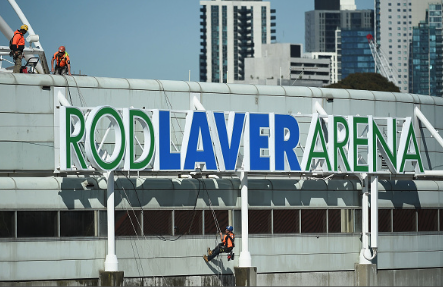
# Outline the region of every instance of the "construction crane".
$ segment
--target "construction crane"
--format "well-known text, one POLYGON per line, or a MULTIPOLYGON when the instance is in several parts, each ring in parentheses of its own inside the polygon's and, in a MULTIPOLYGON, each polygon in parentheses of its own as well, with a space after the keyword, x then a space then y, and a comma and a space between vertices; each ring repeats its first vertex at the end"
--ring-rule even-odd
POLYGON ((394 75, 392 70, 389 66, 389 64, 384 55, 380 49, 379 45, 375 43, 373 36, 371 34, 367 34, 366 39, 367 37, 371 52, 375 62, 376 70, 377 71, 386 78, 390 81, 397 86, 397 81, 394 75))

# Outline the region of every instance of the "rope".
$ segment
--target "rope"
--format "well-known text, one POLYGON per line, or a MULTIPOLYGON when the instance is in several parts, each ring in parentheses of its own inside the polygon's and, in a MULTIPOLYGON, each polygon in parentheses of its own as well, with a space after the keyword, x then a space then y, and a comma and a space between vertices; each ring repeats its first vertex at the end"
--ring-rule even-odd
MULTIPOLYGON (((128 194, 127 194, 125 189, 123 186, 121 187, 127 199, 127 201, 132 210, 132 211, 137 222, 140 227, 141 225, 141 223, 140 223, 138 218, 132 205, 130 202, 128 194)), ((126 214, 127 212, 128 217, 133 228, 135 234, 138 240, 140 240, 139 236, 138 235, 137 230, 134 224, 131 216, 128 209, 126 209, 126 214)), ((135 247, 139 261, 140 262, 141 262, 141 258, 139 253, 138 250, 135 240, 133 245, 133 241, 131 239, 131 246, 134 253, 134 244, 135 244, 135 247)), ((142 273, 145 274, 143 267, 143 264, 137 264, 137 260, 136 259, 136 264, 139 275, 140 276, 141 276, 140 272, 139 265, 141 265, 142 273)), ((120 194, 121 199, 123 202, 123 197, 121 193, 120 194)), ((117 186, 117 184, 115 181, 115 185, 117 186)))
MULTIPOLYGON (((215 237, 215 245, 219 244, 218 243, 218 237, 221 232, 221 229, 220 229, 218 220, 216 216, 215 211, 212 207, 212 202, 210 199, 209 194, 204 181, 199 179, 197 179, 199 182, 199 187, 201 181, 203 186, 205 190, 208 197, 209 207, 211 211, 217 230, 217 233, 215 237)), ((222 266, 222 262, 221 260, 216 264, 218 271, 218 278, 221 282, 222 281, 223 271, 222 266)), ((217 257, 218 258, 220 254, 218 254, 217 257)))

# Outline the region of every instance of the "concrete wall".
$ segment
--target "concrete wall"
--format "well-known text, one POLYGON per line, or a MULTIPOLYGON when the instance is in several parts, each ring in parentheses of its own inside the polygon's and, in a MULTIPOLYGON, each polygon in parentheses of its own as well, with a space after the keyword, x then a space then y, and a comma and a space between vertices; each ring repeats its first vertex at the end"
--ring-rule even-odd
MULTIPOLYGON (((443 99, 406 94, 295 87, 263 86, 83 77, 67 77, 48 75, 0 74, 0 189, 2 210, 55 210, 82 209, 105 210, 105 182, 100 178, 87 178, 77 174, 75 179, 56 175, 55 153, 57 100, 53 88, 65 87, 66 98, 77 106, 96 106, 106 104, 116 107, 127 107, 189 110, 193 94, 198 95, 207 110, 214 110, 311 114, 314 101, 319 101, 328 114, 343 115, 364 115, 405 117, 412 116, 414 107, 418 106, 438 131, 443 130, 443 99)), ((332 235, 250 235, 249 244, 253 264, 258 268, 258 278, 270 285, 292 285, 313 282, 317 285, 349 285, 360 250, 360 233, 332 235)), ((34 239, 0 239, 0 282, 36 280, 85 284, 93 283, 103 268, 106 252, 106 238, 95 237, 88 239, 35 238, 34 239)), ((143 278, 154 284, 169 282, 205 282, 218 285, 214 275, 221 276, 229 283, 241 249, 241 240, 238 240, 236 260, 227 262, 225 255, 207 265, 201 258, 207 247, 215 246, 215 237, 202 235, 185 237, 175 241, 163 241, 156 238, 118 238, 117 243, 117 257, 127 280, 143 278)), ((426 234, 380 234, 379 239, 378 273, 388 274, 378 282, 406 284, 401 278, 400 270, 414 270, 418 285, 428 283, 441 284, 442 252, 441 232, 426 234), (431 272, 432 281, 426 281, 422 275, 431 272)), ((250 182, 250 205, 255 208, 292 207, 360 207, 361 186, 351 181, 310 182, 296 179, 278 183, 263 179, 250 182)), ((141 177, 132 181, 145 192, 142 197, 142 208, 167 207, 193 207, 197 185, 191 181, 168 178, 148 179, 141 177)), ((397 182, 380 183, 380 207, 442 207, 442 182, 404 184, 397 182)), ((239 209, 238 179, 208 181, 212 202, 217 202, 219 208, 239 209)), ((441 166, 443 152, 427 131, 423 130, 420 142, 425 168, 438 170, 441 166)), ((127 207, 128 201, 134 202, 136 195, 130 191, 128 197, 116 202, 117 208, 127 207)), ((309 120, 300 120, 301 142, 306 138, 309 120)), ((122 176, 116 184, 133 188, 122 176)), ((198 199, 197 208, 208 207, 208 201, 198 199)))

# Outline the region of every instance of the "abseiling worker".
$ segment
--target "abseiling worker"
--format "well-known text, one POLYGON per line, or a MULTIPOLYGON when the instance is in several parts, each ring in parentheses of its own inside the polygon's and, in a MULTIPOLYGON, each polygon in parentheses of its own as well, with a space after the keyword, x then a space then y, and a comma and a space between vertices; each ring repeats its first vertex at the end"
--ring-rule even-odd
POLYGON ((71 70, 69 54, 65 51, 65 47, 64 46, 60 46, 58 50, 53 56, 51 62, 51 71, 53 74, 62 75, 66 75, 67 71, 70 76, 71 76, 71 70), (56 61, 55 71, 54 69, 54 61, 56 61))
POLYGON ((13 73, 20 73, 20 70, 22 66, 23 51, 25 46, 25 43, 24 34, 26 34, 28 30, 28 26, 24 24, 20 28, 20 29, 15 31, 14 34, 13 38, 11 40, 11 44, 10 46, 11 50, 11 54, 9 54, 13 57, 15 65, 13 71, 13 73))
POLYGON ((233 227, 231 226, 227 226, 225 231, 225 235, 224 236, 222 232, 220 232, 220 237, 223 243, 219 243, 212 251, 209 247, 207 251, 209 256, 205 255, 203 257, 206 263, 210 261, 214 258, 220 253, 229 253, 234 247, 234 243, 235 235, 233 232, 233 227))

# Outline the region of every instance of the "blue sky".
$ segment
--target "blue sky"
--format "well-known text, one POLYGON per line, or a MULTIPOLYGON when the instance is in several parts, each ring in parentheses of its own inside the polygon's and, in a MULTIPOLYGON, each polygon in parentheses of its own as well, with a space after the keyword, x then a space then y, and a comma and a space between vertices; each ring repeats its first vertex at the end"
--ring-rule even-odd
MULTIPOLYGON (((199 81, 198 57, 200 52, 200 7, 199 0, 130 0, 120 1, 98 0, 72 0, 68 1, 52 0, 37 1, 33 0, 16 0, 34 30, 40 37, 40 42, 46 53, 49 65, 52 56, 60 45, 64 45, 71 58, 72 72, 85 74, 89 76, 187 81, 191 72, 191 81, 199 81)), ((304 43, 304 11, 314 10, 314 0, 270 0, 272 9, 276 9, 276 29, 277 43, 304 43)), ((0 0, 0 15, 14 31, 22 24, 7 0, 0 0)), ((356 0, 357 9, 373 9, 375 0, 356 0)), ((7 46, 10 41, 0 34, 0 46, 7 46)))

